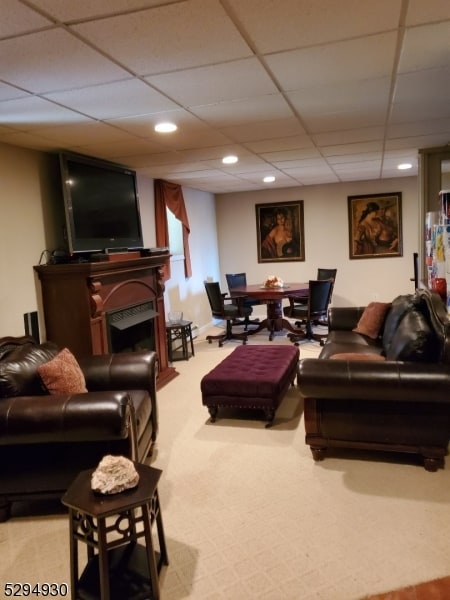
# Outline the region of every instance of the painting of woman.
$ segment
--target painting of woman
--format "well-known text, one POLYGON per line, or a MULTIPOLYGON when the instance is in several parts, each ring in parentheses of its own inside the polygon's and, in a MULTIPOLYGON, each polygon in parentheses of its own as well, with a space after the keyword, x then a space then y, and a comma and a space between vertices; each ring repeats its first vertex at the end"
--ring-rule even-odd
POLYGON ((301 230, 303 223, 303 218, 302 203, 296 202, 276 205, 256 205, 257 217, 258 249, 258 262, 270 262, 292 260, 304 260, 303 233, 301 230))

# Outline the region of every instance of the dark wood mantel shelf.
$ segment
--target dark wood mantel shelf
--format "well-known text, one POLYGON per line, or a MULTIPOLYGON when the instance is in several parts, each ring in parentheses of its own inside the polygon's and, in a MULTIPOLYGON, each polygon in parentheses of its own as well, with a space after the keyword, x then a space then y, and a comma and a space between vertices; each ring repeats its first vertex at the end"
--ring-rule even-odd
POLYGON ((89 262, 34 266, 41 283, 46 339, 53 341, 61 347, 67 347, 78 357, 112 352, 109 339, 107 317, 108 313, 151 301, 157 314, 154 320, 155 349, 159 357, 159 368, 157 384, 159 388, 179 374, 169 365, 168 358, 165 323, 163 271, 169 257, 169 253, 161 255, 106 262, 89 262))

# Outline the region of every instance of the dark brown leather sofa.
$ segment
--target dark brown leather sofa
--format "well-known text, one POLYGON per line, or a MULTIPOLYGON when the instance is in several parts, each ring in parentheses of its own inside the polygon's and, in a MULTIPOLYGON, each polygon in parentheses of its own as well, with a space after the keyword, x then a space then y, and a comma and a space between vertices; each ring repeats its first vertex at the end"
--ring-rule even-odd
POLYGON ((426 470, 434 471, 443 466, 450 436, 450 327, 445 308, 439 296, 426 290, 419 290, 413 295, 398 296, 392 303, 378 337, 373 339, 352 331, 364 311, 363 307, 333 307, 329 314, 329 335, 318 359, 301 359, 299 367, 299 390, 304 399, 306 438, 315 460, 322 460, 329 448, 361 449, 411 453, 421 456, 426 470), (352 360, 361 354, 382 356, 386 360, 352 360), (337 360, 330 359, 337 354, 342 356, 337 360), (343 352, 350 358, 342 357, 343 352))
POLYGON ((1 338, 0 344, 0 522, 8 519, 11 513, 11 502, 59 498, 81 470, 95 467, 105 454, 119 454, 142 463, 151 453, 158 433, 158 418, 156 396, 156 374, 157 356, 155 352, 143 351, 86 357, 78 361, 86 379, 88 393, 72 394, 49 394, 45 392, 37 373, 38 366, 56 355, 59 350, 53 343, 36 344, 32 338, 25 336, 21 338, 1 338))

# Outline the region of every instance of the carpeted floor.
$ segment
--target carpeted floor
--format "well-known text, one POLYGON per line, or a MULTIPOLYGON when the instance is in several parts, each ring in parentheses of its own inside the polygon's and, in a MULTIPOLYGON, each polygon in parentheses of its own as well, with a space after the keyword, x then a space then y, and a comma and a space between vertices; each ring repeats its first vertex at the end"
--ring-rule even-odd
MULTIPOLYGON (((268 430, 255 412, 220 418, 213 425, 201 402, 200 379, 237 345, 231 341, 221 348, 200 338, 195 341, 195 358, 175 363, 180 375, 159 392, 160 428, 157 448, 151 463, 164 470, 159 488, 170 563, 162 577, 162 600, 233 600, 356 600, 449 575, 450 525, 450 459, 445 469, 428 473, 411 458, 352 453, 331 456, 321 463, 315 463, 305 442, 302 403, 296 388, 290 389, 279 409, 273 427, 268 430)), ((26 516, 26 511, 0 526, 0 599, 5 582, 69 582, 68 522, 64 514, 26 516)), ((319 343, 301 343, 301 357, 314 356, 320 351, 319 343)), ((266 333, 250 338, 250 343, 268 343, 266 333)), ((277 336, 272 344, 288 343, 285 337, 277 336)), ((376 600, 398 600, 396 596, 380 596, 376 600)))

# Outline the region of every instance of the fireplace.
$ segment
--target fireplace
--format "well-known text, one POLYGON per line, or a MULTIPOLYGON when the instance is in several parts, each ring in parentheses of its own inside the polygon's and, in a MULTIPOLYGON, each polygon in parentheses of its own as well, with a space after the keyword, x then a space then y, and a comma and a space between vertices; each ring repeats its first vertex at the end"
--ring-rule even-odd
POLYGON ((165 323, 163 270, 170 256, 166 254, 156 256, 132 258, 120 261, 34 266, 41 282, 46 334, 46 339, 53 341, 61 347, 67 347, 78 357, 95 354, 136 350, 143 348, 154 350, 158 353, 158 373, 157 386, 160 387, 179 374, 169 365, 165 323))
POLYGON ((145 349, 156 350, 154 320, 158 313, 154 309, 154 302, 147 302, 108 312, 106 317, 108 340, 110 351, 114 353, 129 351, 133 351, 145 349))

